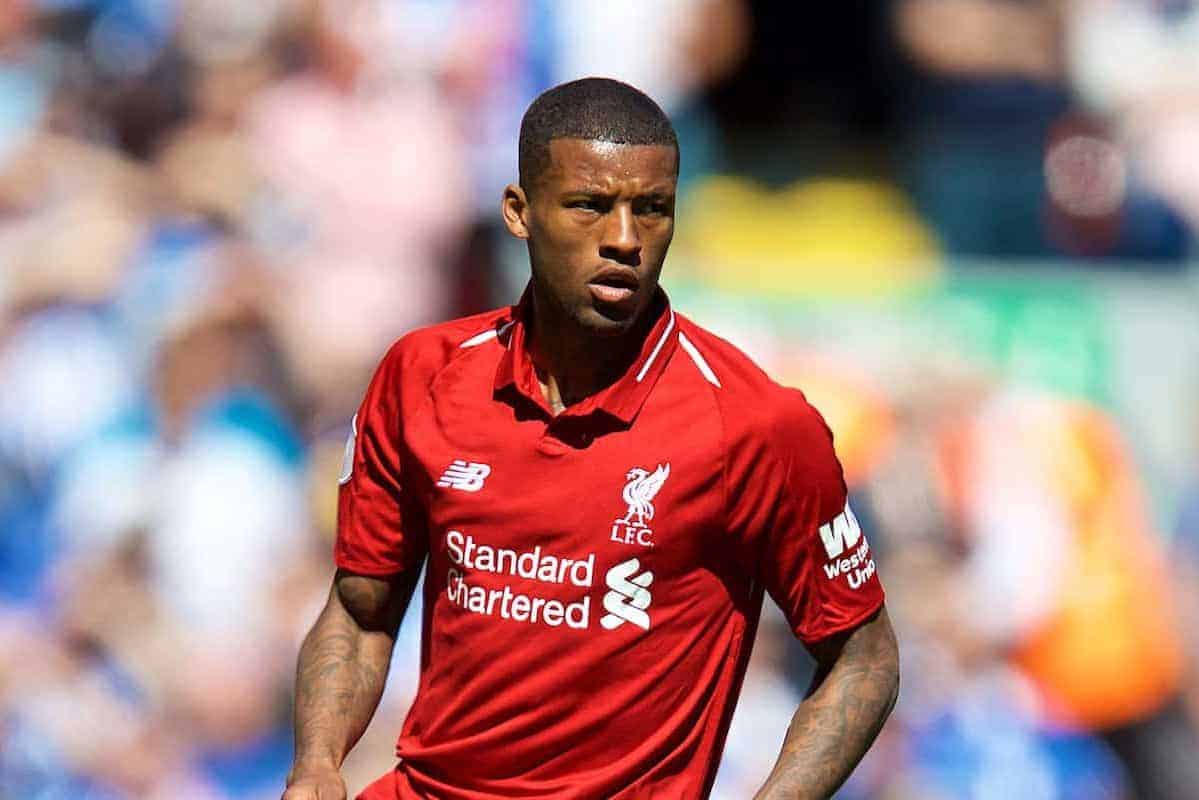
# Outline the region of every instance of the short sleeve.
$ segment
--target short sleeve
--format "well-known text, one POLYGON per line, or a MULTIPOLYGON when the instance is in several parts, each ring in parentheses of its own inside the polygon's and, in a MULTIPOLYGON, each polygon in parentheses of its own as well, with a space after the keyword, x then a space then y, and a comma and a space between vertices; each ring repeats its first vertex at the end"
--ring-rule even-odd
POLYGON ((360 407, 352 422, 340 478, 336 540, 334 554, 337 566, 352 572, 373 576, 385 576, 405 571, 420 564, 427 552, 427 534, 416 498, 405 486, 403 466, 401 383, 403 376, 397 345, 386 356, 375 373, 360 407))
POLYGON ((832 434, 817 411, 795 390, 785 390, 767 422, 749 427, 730 448, 727 472, 730 528, 744 564, 782 609, 796 635, 808 645, 860 625, 883 605, 884 594, 870 546, 850 507, 842 471, 834 451, 832 434))

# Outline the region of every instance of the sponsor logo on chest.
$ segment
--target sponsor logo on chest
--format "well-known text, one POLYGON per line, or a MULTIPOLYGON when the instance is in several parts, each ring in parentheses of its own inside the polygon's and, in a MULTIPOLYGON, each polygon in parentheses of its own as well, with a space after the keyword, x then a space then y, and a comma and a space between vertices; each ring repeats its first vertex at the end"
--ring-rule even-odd
MULTIPOLYGON (((539 544, 525 549, 496 546, 481 536, 455 529, 448 531, 444 542, 450 563, 444 592, 451 603, 466 612, 531 624, 580 629, 590 629, 593 615, 592 593, 600 553, 593 551, 582 557, 567 557, 539 544), (578 589, 572 598, 563 599, 564 594, 571 595, 570 586, 578 589)), ((605 613, 599 616, 599 626, 611 632, 626 625, 648 632, 652 625, 651 613, 653 573, 636 557, 625 559, 605 570, 602 587, 607 590, 599 599, 605 613)), ((625 505, 625 513, 613 521, 608 536, 609 542, 654 548, 653 530, 649 527, 657 512, 654 501, 671 472, 669 462, 658 464, 653 471, 636 466, 625 473, 621 498, 625 505)), ((448 466, 436 485, 440 488, 479 492, 492 471, 490 465, 457 459, 448 466)))

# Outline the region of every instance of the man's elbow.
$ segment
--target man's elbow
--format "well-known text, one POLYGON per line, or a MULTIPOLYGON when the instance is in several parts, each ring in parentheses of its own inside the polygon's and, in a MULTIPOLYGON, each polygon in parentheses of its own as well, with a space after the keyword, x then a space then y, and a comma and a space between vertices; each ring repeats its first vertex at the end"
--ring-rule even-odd
POLYGON ((883 716, 883 722, 890 716, 899 698, 900 686, 900 656, 897 638, 884 610, 885 634, 882 638, 879 663, 889 685, 888 701, 883 716))
POLYGON ((889 702, 884 715, 884 720, 889 717, 895 707, 899 697, 900 687, 900 670, 897 646, 894 650, 894 661, 890 670, 890 676, 891 684, 889 702))

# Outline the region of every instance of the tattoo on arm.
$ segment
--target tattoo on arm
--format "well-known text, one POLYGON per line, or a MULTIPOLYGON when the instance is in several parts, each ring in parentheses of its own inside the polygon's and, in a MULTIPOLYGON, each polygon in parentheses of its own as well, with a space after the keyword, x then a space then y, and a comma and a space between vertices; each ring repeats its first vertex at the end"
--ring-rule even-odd
POLYGON ((830 797, 847 778, 877 736, 895 704, 898 692, 898 650, 885 608, 874 618, 845 637, 819 645, 813 652, 820 666, 809 695, 800 705, 792 720, 779 758, 768 780, 756 796, 756 800, 804 800, 830 797))
POLYGON ((396 633, 412 591, 418 569, 387 581, 338 572, 326 606, 301 647, 297 668, 295 700, 295 772, 305 765, 338 766, 365 730, 382 695, 396 633))

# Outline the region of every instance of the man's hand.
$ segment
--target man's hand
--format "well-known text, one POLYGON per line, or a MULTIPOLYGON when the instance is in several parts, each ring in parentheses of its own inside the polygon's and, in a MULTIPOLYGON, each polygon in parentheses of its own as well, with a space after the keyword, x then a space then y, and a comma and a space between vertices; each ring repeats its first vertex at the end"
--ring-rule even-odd
POLYGON ((282 800, 347 800, 347 789, 338 769, 331 767, 321 769, 311 770, 301 773, 294 773, 289 778, 287 789, 282 796, 282 800))
POLYGON ((830 797, 849 775, 877 736, 897 700, 899 676, 898 646, 885 609, 881 609, 875 616, 851 632, 821 642, 810 649, 819 666, 812 689, 795 713, 777 763, 765 785, 754 800, 822 800, 830 797))

